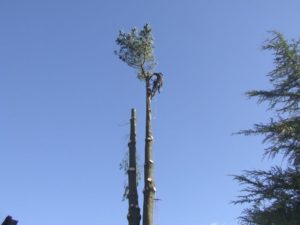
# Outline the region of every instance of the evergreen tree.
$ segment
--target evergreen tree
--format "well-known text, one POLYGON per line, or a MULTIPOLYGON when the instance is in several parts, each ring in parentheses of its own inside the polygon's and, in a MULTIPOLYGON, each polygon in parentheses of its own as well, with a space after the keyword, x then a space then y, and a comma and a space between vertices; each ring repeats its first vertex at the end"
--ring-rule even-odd
POLYGON ((154 200, 156 189, 153 176, 154 176, 153 146, 152 126, 151 121, 151 103, 152 99, 159 90, 162 85, 162 74, 153 72, 155 65, 155 60, 153 52, 154 44, 151 27, 147 23, 140 32, 135 27, 128 34, 120 31, 116 42, 120 47, 119 51, 115 52, 121 60, 136 70, 138 79, 145 82, 146 98, 146 125, 145 150, 144 173, 144 185, 143 220, 143 225, 153 225, 153 212, 154 200))
POLYGON ((300 41, 293 40, 288 42, 280 32, 272 32, 272 38, 267 40, 262 49, 272 51, 274 58, 275 69, 268 74, 269 80, 272 85, 271 90, 256 90, 247 92, 248 97, 257 97, 259 103, 265 102, 269 104, 269 110, 274 111, 276 116, 272 117, 268 123, 255 124, 253 129, 240 131, 240 133, 246 135, 264 135, 264 143, 270 143, 264 151, 265 156, 272 158, 276 156, 281 156, 287 162, 287 166, 276 166, 267 171, 258 170, 246 171, 241 175, 233 177, 243 186, 242 193, 234 203, 248 204, 250 207, 245 209, 240 217, 241 224, 250 225, 300 225, 300 110, 299 106, 300 98, 300 51, 299 47, 300 41))

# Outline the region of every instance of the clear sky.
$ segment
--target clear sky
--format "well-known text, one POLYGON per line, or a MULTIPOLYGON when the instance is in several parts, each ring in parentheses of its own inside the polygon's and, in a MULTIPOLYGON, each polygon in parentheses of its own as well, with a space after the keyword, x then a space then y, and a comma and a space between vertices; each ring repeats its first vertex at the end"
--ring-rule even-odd
POLYGON ((300 0, 189 0, 183 1, 151 0, 109 0, 43 0, 0 0, 0 177, 1 181, 0 202, 0 220, 9 214, 19 220, 20 225, 116 225, 126 224, 127 202, 122 202, 123 184, 126 178, 119 169, 119 164, 127 149, 130 109, 137 108, 138 120, 138 151, 142 159, 144 134, 144 84, 136 79, 135 72, 116 57, 112 52, 117 48, 115 41, 119 29, 126 31, 135 26, 141 27, 147 22, 151 24, 155 38, 155 54, 158 62, 157 71, 165 73, 165 85, 161 94, 156 97, 153 103, 153 114, 155 169, 158 202, 155 211, 155 225, 235 225, 244 206, 235 206, 229 203, 239 194, 239 187, 229 175, 238 174, 244 169, 267 168, 274 162, 262 159, 263 146, 260 137, 244 137, 230 134, 241 129, 250 128, 253 123, 266 121, 270 113, 265 113, 265 105, 257 105, 254 99, 249 101, 243 93, 248 90, 270 87, 265 76, 272 68, 272 54, 261 51, 261 44, 271 35, 266 31, 275 30, 281 31, 288 38, 299 38, 300 0))

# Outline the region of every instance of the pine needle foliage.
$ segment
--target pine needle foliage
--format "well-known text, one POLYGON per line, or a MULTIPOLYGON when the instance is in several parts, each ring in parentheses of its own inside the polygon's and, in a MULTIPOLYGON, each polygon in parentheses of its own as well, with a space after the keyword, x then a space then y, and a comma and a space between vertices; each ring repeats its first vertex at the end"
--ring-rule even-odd
POLYGON ((264 50, 268 50, 273 53, 275 69, 268 74, 269 80, 272 85, 271 90, 255 90, 247 92, 248 97, 257 97, 259 103, 266 102, 270 105, 268 109, 274 111, 277 116, 270 118, 270 122, 257 124, 251 129, 239 131, 240 134, 249 135, 260 135, 264 136, 263 142, 269 145, 264 151, 264 155, 272 158, 276 156, 282 156, 287 163, 285 168, 276 166, 267 171, 258 170, 246 171, 241 175, 233 177, 243 188, 242 193, 234 203, 251 205, 250 207, 244 210, 239 219, 241 224, 246 225, 300 225, 300 215, 300 112, 299 106, 300 100, 300 41, 287 41, 281 33, 274 31, 271 39, 268 39, 263 47, 264 50))
POLYGON ((288 42, 281 33, 274 31, 272 33, 272 38, 267 40, 265 45, 263 46, 263 50, 272 50, 274 58, 275 69, 268 74, 269 80, 272 85, 273 85, 273 89, 268 91, 262 90, 255 90, 247 92, 248 96, 253 97, 258 97, 259 102, 268 102, 270 107, 269 109, 274 109, 278 112, 282 113, 287 112, 291 113, 295 112, 299 112, 300 90, 300 59, 299 48, 300 40, 288 42))
POLYGON ((154 68, 156 64, 154 55, 153 51, 154 47, 154 42, 152 34, 152 30, 149 24, 146 24, 142 30, 138 31, 138 29, 134 28, 128 33, 122 32, 124 31, 119 31, 119 35, 116 40, 117 45, 121 48, 117 51, 114 52, 120 59, 131 67, 137 70, 137 76, 140 80, 144 80, 152 74, 151 72, 154 68))

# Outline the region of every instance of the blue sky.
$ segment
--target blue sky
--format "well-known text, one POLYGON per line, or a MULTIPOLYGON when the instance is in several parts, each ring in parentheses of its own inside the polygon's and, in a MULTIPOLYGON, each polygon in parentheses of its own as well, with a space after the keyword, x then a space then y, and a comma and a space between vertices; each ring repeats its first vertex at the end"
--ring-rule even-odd
POLYGON ((155 175, 157 186, 157 197, 162 199, 155 207, 155 225, 234 225, 244 206, 235 206, 229 203, 238 195, 239 187, 229 175, 241 173, 243 169, 267 168, 275 162, 262 159, 263 146, 260 137, 247 137, 230 135, 238 130, 251 127, 253 123, 266 121, 272 113, 265 111, 266 107, 246 98, 244 92, 251 89, 270 88, 265 76, 273 67, 271 53, 261 51, 261 44, 271 35, 266 31, 275 30, 281 31, 288 38, 299 38, 300 2, 296 0, 249 0, 199 0, 175 1, 157 0, 147 1, 139 0, 117 1, 76 0, 28 1, 0 0, 0 177, 2 181, 0 197, 0 219, 10 214, 20 221, 20 225, 106 224, 113 225, 126 224, 127 202, 122 202, 123 184, 126 178, 119 169, 119 164, 127 149, 130 109, 135 106, 138 116, 138 144, 139 154, 142 159, 144 134, 144 84, 136 79, 135 71, 120 61, 112 52, 117 49, 115 42, 119 29, 126 31, 135 26, 140 28, 147 22, 151 24, 155 38, 155 54, 158 62, 157 71, 165 73, 165 83, 162 93, 153 101, 153 116, 155 167, 155 175))

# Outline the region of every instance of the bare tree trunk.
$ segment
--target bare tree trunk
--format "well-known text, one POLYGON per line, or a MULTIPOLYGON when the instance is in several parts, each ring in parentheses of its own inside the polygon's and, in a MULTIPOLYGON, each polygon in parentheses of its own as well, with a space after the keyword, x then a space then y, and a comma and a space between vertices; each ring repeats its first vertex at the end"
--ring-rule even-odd
POLYGON ((136 154, 136 111, 135 109, 131 109, 130 130, 130 142, 128 143, 129 149, 129 158, 128 179, 128 186, 129 190, 128 194, 129 210, 127 217, 129 224, 130 225, 139 225, 141 219, 140 210, 138 202, 137 181, 137 175, 136 154))
POLYGON ((153 211, 155 191, 156 191, 153 175, 154 173, 153 148, 152 150, 153 142, 153 140, 151 122, 151 98, 150 77, 146 77, 146 124, 145 151, 144 174, 144 189, 143 194, 144 192, 143 213, 143 225, 153 225, 153 211))

